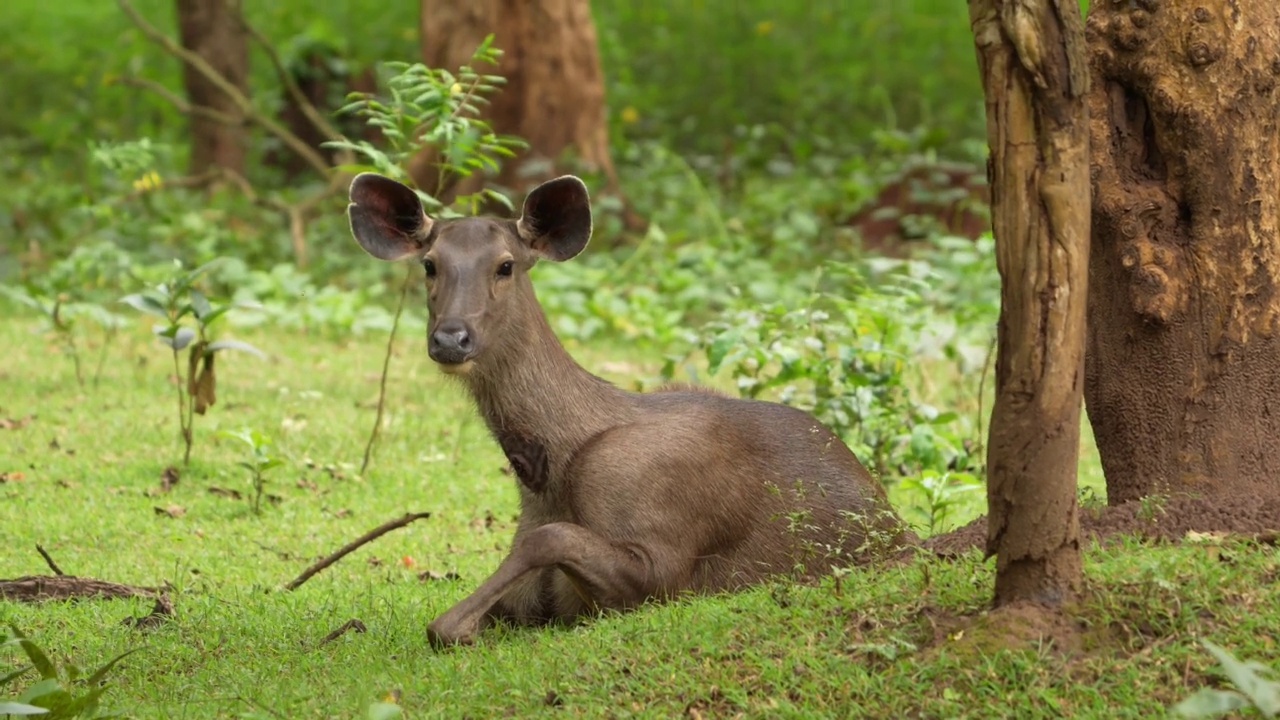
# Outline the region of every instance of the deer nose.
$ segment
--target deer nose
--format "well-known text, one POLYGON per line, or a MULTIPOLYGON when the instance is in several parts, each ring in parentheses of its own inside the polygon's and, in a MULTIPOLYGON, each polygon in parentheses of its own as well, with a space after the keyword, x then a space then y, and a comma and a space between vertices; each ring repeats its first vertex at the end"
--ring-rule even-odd
POLYGON ((434 361, 446 364, 455 364, 464 362, 474 349, 474 341, 472 335, 464 323, 460 321, 446 321, 441 323, 431 335, 429 345, 429 354, 434 361))

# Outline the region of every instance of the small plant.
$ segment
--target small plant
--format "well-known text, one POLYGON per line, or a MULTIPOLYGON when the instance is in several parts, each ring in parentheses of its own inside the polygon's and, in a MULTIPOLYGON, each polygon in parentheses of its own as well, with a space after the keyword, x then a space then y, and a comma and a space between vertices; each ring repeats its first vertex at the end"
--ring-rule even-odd
POLYGON ((253 512, 260 515, 261 499, 265 490, 266 481, 264 476, 269 471, 283 464, 283 459, 274 455, 271 440, 257 430, 246 429, 236 432, 222 432, 223 436, 241 441, 249 451, 248 459, 237 463, 250 472, 253 491, 253 512))
POLYGON ((68 663, 60 670, 44 651, 15 627, 11 627, 10 636, 0 642, 0 647, 20 647, 31 664, 0 677, 0 689, 7 697, 0 699, 0 716, 37 716, 51 720, 75 718, 98 719, 124 716, 104 711, 98 704, 108 687, 104 682, 109 672, 121 660, 137 650, 132 650, 117 656, 96 670, 86 678, 81 678, 80 669, 68 663), (9 696, 7 688, 34 669, 41 678, 16 696, 9 696))
MULTIPOLYGON (((427 147, 435 150, 436 183, 433 192, 440 193, 452 182, 479 173, 496 173, 500 168, 499 158, 510 157, 525 143, 514 137, 498 135, 480 116, 480 108, 505 80, 500 76, 479 74, 472 67, 481 64, 497 65, 501 55, 489 34, 457 74, 418 63, 387 63, 386 67, 394 72, 387 82, 389 97, 384 99, 368 93, 353 93, 347 106, 340 111, 364 118, 368 125, 378 128, 391 147, 387 152, 366 141, 340 140, 325 145, 351 151, 369 162, 342 168, 350 172, 375 171, 404 182, 412 182, 404 166, 427 147)), ((366 472, 382 421, 385 404, 386 383, 393 346, 414 269, 412 265, 408 269, 390 331, 382 372, 376 416, 365 450, 360 472, 366 472)), ((428 212, 441 217, 460 216, 459 207, 474 215, 486 201, 495 201, 511 209, 511 203, 504 195, 488 188, 455 199, 452 208, 422 189, 414 188, 428 212)))
POLYGON ((196 282, 219 261, 215 260, 185 272, 182 264, 175 260, 170 276, 150 290, 121 298, 121 302, 164 321, 153 328, 156 335, 172 352, 175 376, 178 380, 177 401, 181 437, 184 443, 184 465, 189 464, 193 440, 194 414, 203 415, 216 401, 215 359, 218 353, 227 350, 240 350, 261 358, 266 356, 251 344, 233 340, 212 341, 211 336, 213 325, 231 309, 232 305, 214 305, 207 296, 195 287, 196 282), (185 383, 179 356, 183 350, 187 351, 185 383))
MULTIPOLYGON (((907 477, 930 469, 937 472, 975 470, 974 443, 966 434, 964 419, 915 400, 910 359, 915 353, 927 314, 915 279, 902 275, 877 288, 864 281, 864 268, 831 262, 827 270, 845 290, 840 293, 814 292, 799 309, 794 303, 750 304, 724 319, 707 324, 698 343, 712 374, 728 369, 743 397, 773 399, 808 411, 846 441, 882 481, 891 472, 907 477)), ((665 379, 674 381, 679 358, 670 360, 662 371, 665 379)))
POLYGON ((947 525, 954 509, 961 503, 963 498, 985 487, 981 479, 969 473, 955 472, 937 473, 929 470, 920 474, 903 478, 900 482, 900 487, 923 500, 923 512, 920 506, 913 506, 909 509, 923 515, 924 526, 930 536, 942 531, 947 525))
POLYGON ((82 319, 92 321, 102 332, 101 347, 93 377, 96 386, 105 358, 107 349, 124 322, 122 317, 96 302, 103 286, 112 286, 130 273, 132 263, 127 254, 107 241, 78 247, 66 257, 59 260, 45 271, 19 285, 0 285, 0 292, 16 303, 34 310, 43 317, 47 330, 55 335, 72 361, 78 385, 84 386, 85 382, 78 327, 82 319))
POLYGON ((1219 717, 1242 709, 1253 708, 1264 717, 1270 719, 1280 717, 1280 679, 1274 669, 1254 661, 1240 661, 1229 651, 1207 640, 1201 639, 1201 643, 1219 662, 1224 673, 1236 689, 1221 690, 1214 688, 1202 688, 1173 707, 1174 712, 1185 718, 1208 718, 1219 717))

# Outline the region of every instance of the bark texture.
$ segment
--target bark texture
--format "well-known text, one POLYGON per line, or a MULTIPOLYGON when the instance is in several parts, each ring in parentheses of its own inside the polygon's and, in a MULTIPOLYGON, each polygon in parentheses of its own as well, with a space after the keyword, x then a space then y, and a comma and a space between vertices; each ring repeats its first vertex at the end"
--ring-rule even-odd
MULTIPOLYGON (((248 85, 248 39, 238 20, 240 0, 177 0, 176 4, 181 44, 204 59, 228 81, 247 95, 248 85)), ((191 132, 190 172, 197 175, 214 167, 222 167, 244 174, 246 155, 246 134, 243 126, 234 126, 194 114, 189 117, 191 132)), ((203 107, 238 118, 243 114, 231 99, 191 66, 183 63, 183 77, 187 96, 193 106, 203 107)))
MULTIPOLYGON (((467 0, 423 0, 421 18, 424 62, 429 66, 453 70, 467 62, 487 34, 494 33, 496 46, 505 52, 496 73, 508 81, 492 99, 485 116, 497 133, 517 135, 530 144, 528 150, 506 162, 496 182, 520 195, 539 183, 561 174, 556 165, 568 149, 586 169, 605 172, 613 185, 613 166, 608 151, 604 81, 589 0, 467 0)), ((430 156, 417 159, 409 169, 419 187, 432 190, 437 177, 430 156)), ((459 188, 461 195, 474 191, 477 187, 459 188)), ((493 69, 481 67, 476 70, 490 74, 493 69)), ((483 180, 476 178, 468 184, 476 185, 483 180)))
POLYGON ((988 555, 997 555, 996 605, 1020 601, 1059 603, 1079 590, 1081 568, 1076 480, 1083 373, 1089 238, 1088 132, 1086 98, 1088 79, 1083 22, 1076 0, 969 0, 969 10, 985 91, 993 224, 1002 290, 996 369, 996 392, 988 449, 988 555))
POLYGON ((1280 4, 1274 0, 1139 0, 1130 3, 1094 2, 1088 23, 1092 87, 1090 99, 1094 207, 1085 397, 1107 480, 1109 502, 1116 504, 1153 494, 1184 492, 1271 494, 1280 488, 1280 350, 1275 333, 1280 304, 1276 289, 1280 250, 1277 245, 1277 205, 1280 198, 1276 85, 1280 75, 1280 4))

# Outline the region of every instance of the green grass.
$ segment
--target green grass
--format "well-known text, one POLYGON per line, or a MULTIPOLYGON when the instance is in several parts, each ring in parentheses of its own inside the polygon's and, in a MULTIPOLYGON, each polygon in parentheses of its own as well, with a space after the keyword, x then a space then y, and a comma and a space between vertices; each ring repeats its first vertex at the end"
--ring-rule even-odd
MULTIPOLYGON (((1203 635, 1249 659, 1274 659, 1280 570, 1275 553, 1246 546, 1089 549, 1089 592, 1073 613, 1084 626, 1072 651, 1005 638, 1006 621, 983 620, 992 588, 992 566, 974 554, 953 562, 930 560, 860 571, 813 587, 782 583, 735 596, 688 600, 557 629, 498 630, 471 648, 435 654, 425 641, 425 624, 493 571, 509 543, 517 504, 513 482, 462 393, 431 368, 417 336, 402 339, 393 365, 390 412, 375 463, 364 478, 354 476, 373 411, 382 340, 375 336, 340 344, 295 334, 248 333, 245 338, 272 350, 270 362, 229 355, 220 364, 219 404, 198 422, 193 463, 170 494, 153 496, 164 468, 179 458, 168 360, 139 323, 113 345, 101 386, 78 389, 66 358, 24 318, 1 320, 0 418, 36 417, 23 427, 0 432, 0 577, 47 573, 33 546, 40 542, 68 573, 136 584, 174 583, 177 619, 143 633, 120 623, 149 609, 143 600, 31 606, 0 602, 0 621, 15 623, 47 650, 88 669, 129 648, 146 646, 116 669, 106 703, 141 718, 230 717, 253 711, 276 717, 362 717, 366 706, 397 689, 411 717, 570 715, 576 717, 673 717, 693 708, 703 717, 1159 717, 1164 707, 1205 682, 1213 661, 1193 641, 1203 635), (270 474, 268 491, 283 498, 256 518, 247 503, 211 495, 210 485, 248 491, 235 446, 214 431, 249 426, 273 435, 291 462, 270 474), (434 515, 368 545, 291 593, 279 589, 314 559, 405 511, 430 511, 434 515), (321 647, 319 639, 353 617, 369 628, 321 647), (426 571, 459 573, 459 579, 419 580, 426 571), (187 510, 177 519, 155 512, 172 504, 187 510)), ((621 383, 647 368, 648 358, 628 358, 605 375, 621 383)), ((600 369, 612 348, 570 348, 590 367, 600 369)), ((0 657, 0 676, 17 663, 17 655, 0 657)))

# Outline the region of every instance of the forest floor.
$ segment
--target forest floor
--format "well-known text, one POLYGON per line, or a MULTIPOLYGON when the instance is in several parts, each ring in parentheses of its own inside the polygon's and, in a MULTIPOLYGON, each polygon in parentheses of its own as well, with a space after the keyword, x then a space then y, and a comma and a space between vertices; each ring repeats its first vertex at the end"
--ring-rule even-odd
MULTIPOLYGON (((69 574, 169 589, 173 617, 142 630, 124 622, 152 610, 151 598, 32 604, 0 601, 0 623, 18 626, 55 659, 90 671, 126 650, 142 648, 111 670, 104 705, 139 718, 282 717, 365 717, 372 703, 394 700, 408 717, 576 717, 1153 718, 1200 687, 1229 687, 1198 640, 1209 639, 1243 658, 1274 665, 1280 657, 1280 556, 1269 538, 1189 535, 1208 514, 1193 501, 1170 499, 1083 514, 1086 540, 1084 592, 1063 616, 1046 616, 1032 608, 990 609, 994 563, 981 557, 982 521, 930 541, 915 560, 864 567, 810 585, 781 580, 737 595, 686 599, 553 629, 494 629, 472 647, 436 653, 425 640, 425 624, 491 573, 509 546, 518 504, 511 477, 463 393, 430 367, 416 336, 402 339, 392 364, 390 405, 370 472, 357 473, 376 398, 384 341, 376 335, 340 342, 290 332, 235 333, 272 353, 268 362, 235 355, 220 361, 218 404, 197 420, 191 465, 181 466, 171 360, 142 326, 121 334, 106 357, 100 382, 76 386, 67 358, 27 320, 0 319, 0 562, 0 578, 50 574, 37 543, 69 574), (268 474, 262 512, 252 512, 241 447, 218 432, 244 428, 266 432, 289 462, 268 474), (409 510, 432 516, 377 539, 290 592, 281 587, 321 556, 409 510), (327 638, 354 619, 362 629, 327 638)), ((1223 514, 1241 534, 1265 528, 1276 505, 1243 501, 1223 514)), ((0 678, 22 665, 16 648, 0 651, 0 678)), ((603 367, 602 356, 571 348, 588 366, 603 367)))

